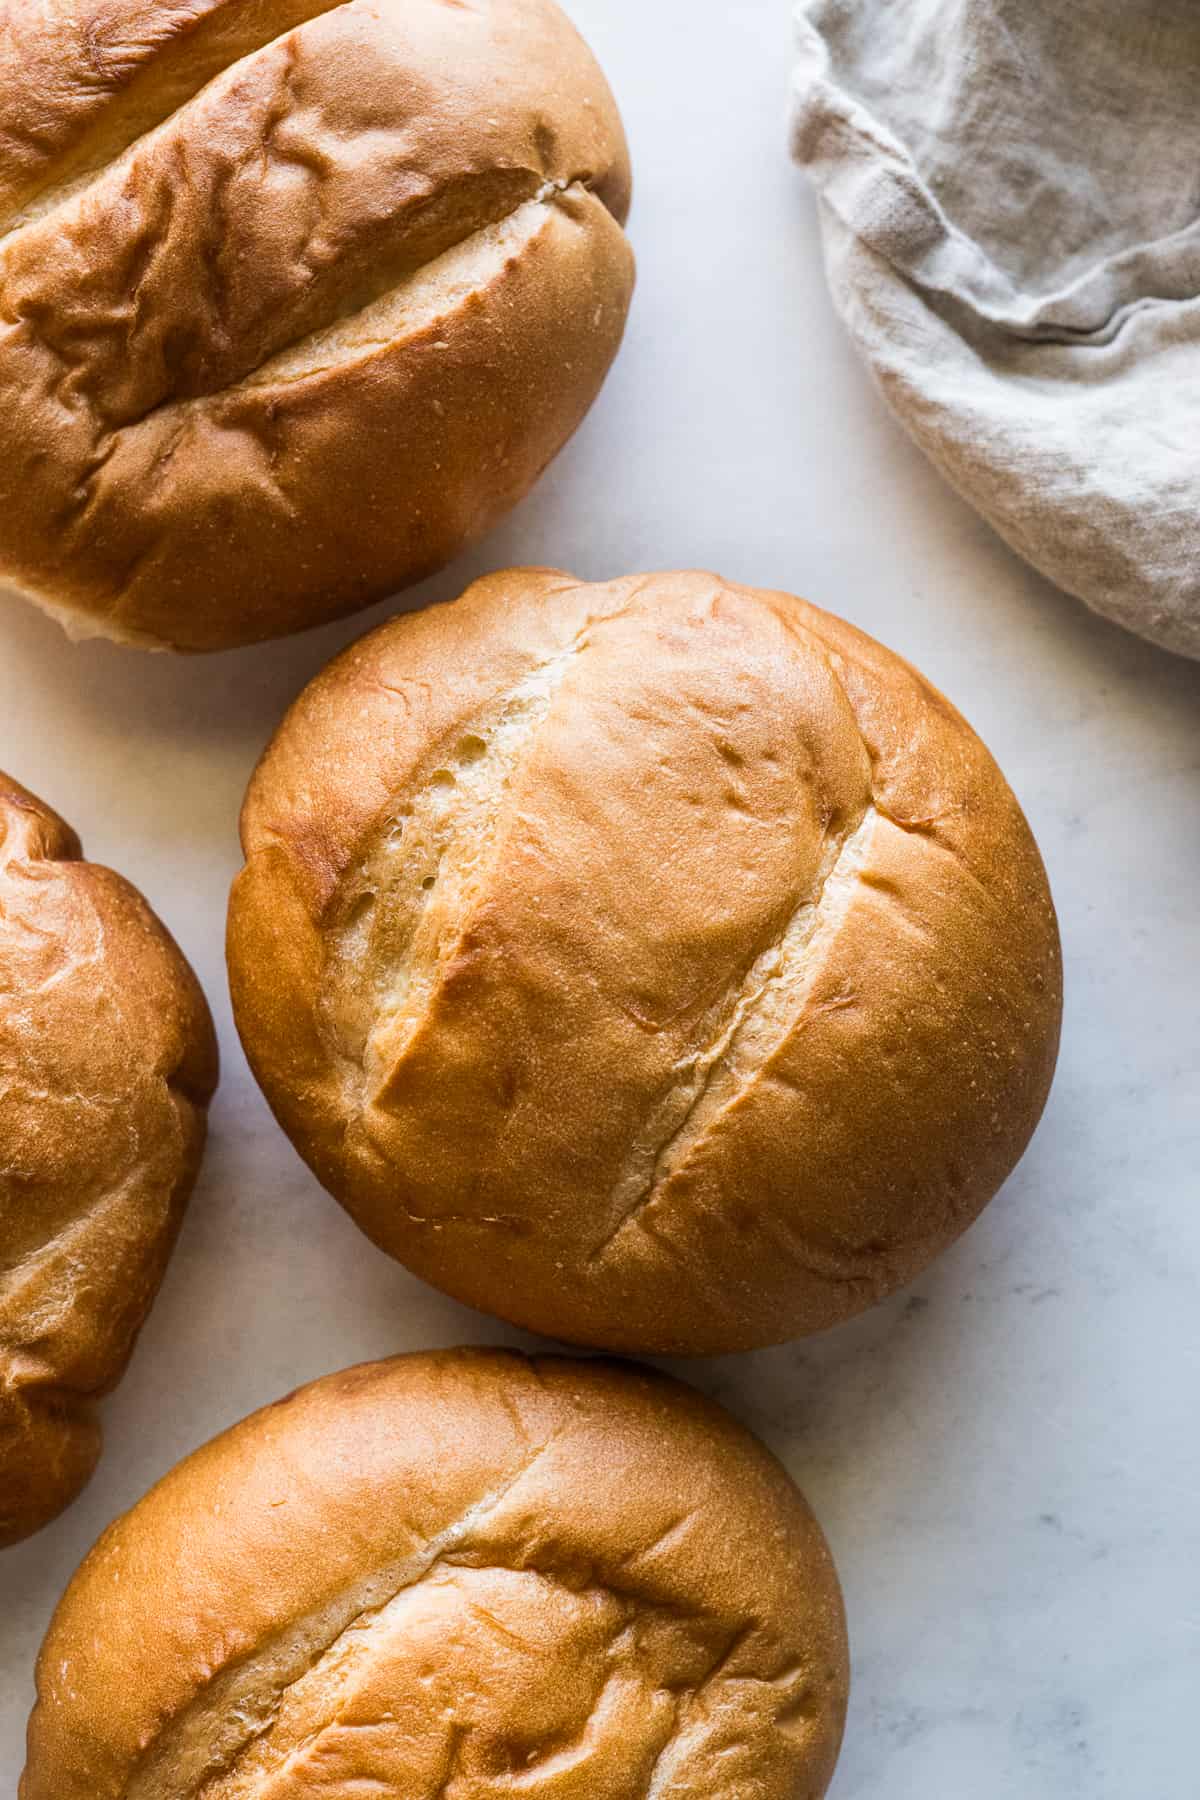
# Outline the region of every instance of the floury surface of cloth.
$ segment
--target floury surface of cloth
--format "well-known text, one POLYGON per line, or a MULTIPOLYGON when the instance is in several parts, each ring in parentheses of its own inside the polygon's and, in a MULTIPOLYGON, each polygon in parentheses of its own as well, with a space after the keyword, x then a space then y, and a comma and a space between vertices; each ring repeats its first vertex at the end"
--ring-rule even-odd
POLYGON ((800 0, 793 148, 819 190, 828 273, 836 304, 896 414, 941 472, 1033 566, 1100 613, 1177 653, 1200 658, 1200 0, 800 0))

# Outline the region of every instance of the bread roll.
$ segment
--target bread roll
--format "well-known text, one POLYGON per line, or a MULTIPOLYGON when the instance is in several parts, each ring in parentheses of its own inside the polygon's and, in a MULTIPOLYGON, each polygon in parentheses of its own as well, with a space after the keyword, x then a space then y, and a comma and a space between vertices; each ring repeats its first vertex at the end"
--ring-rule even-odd
POLYGON ((450 1294, 534 1330, 611 1349, 687 1353, 748 1349, 835 1324, 908 1281, 969 1224, 1019 1159, 1043 1107, 1055 1062, 1061 1009, 1060 944, 1044 870, 1019 806, 984 747, 950 705, 902 661, 846 624, 788 595, 754 592, 696 572, 585 586, 562 574, 518 569, 481 582, 454 604, 388 623, 337 659, 298 699, 257 771, 242 814, 246 865, 232 893, 229 952, 236 1016, 249 1057, 279 1120, 318 1176, 379 1244, 450 1294))
POLYGON ((634 275, 624 232, 630 173, 620 120, 600 70, 553 0, 52 0, 5 9, 0 40, 0 578, 60 616, 73 632, 201 651, 278 636, 363 606, 435 569, 520 499, 573 431, 594 399, 621 338, 634 275))
POLYGON ((723 1411, 672 1380, 630 1368, 477 1351, 405 1357, 332 1375, 251 1417, 182 1463, 103 1536, 69 1587, 42 1650, 21 1800, 452 1800, 623 1800, 651 1794, 695 1800, 819 1800, 836 1761, 848 1688, 845 1628, 837 1576, 818 1526, 779 1463, 723 1411))
POLYGON ((100 1433, 91 1402, 118 1381, 160 1282, 200 1160, 207 1104, 216 1081, 216 1046, 205 999, 181 953, 136 891, 110 871, 82 861, 79 841, 61 819, 9 779, 0 774, 0 1547, 23 1538, 54 1518, 86 1484, 99 1454, 100 1433))

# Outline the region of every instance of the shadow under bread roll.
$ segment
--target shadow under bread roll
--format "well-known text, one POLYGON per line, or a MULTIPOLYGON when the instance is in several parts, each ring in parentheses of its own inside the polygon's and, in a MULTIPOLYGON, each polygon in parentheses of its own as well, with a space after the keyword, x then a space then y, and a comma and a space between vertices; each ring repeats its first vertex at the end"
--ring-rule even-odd
POLYGON ((100 1429, 91 1403, 119 1380, 160 1282, 199 1166, 209 1101, 217 1080, 217 1050, 208 1009, 193 974, 168 933, 135 890, 112 871, 83 861, 79 841, 61 818, 0 773, 0 1547, 44 1526, 75 1498, 90 1476, 100 1451, 100 1429))
POLYGON ((849 1678, 840 1585, 820 1529, 781 1465, 724 1411, 674 1380, 629 1367, 463 1351, 402 1357, 332 1375, 255 1414, 183 1462, 102 1536, 63 1598, 42 1650, 21 1800, 356 1800, 368 1794, 415 1800, 623 1800, 650 1793, 710 1800, 817 1800, 826 1792, 840 1744, 849 1678))
POLYGON ((439 567, 520 500, 578 425, 598 392, 622 337, 635 274, 624 230, 631 176, 621 120, 601 70, 554 0, 49 0, 6 8, 0 48, 0 578, 59 617, 72 633, 203 652, 292 633, 379 599, 439 567))
POLYGON ((455 1297, 545 1334, 608 1349, 701 1354, 763 1345, 839 1323, 909 1280, 970 1223, 1016 1164, 1041 1114, 1056 1061, 1061 1009, 1061 949, 1045 872, 1024 816, 991 756, 950 704, 902 660, 841 621, 789 595, 749 590, 702 573, 650 575, 591 587, 547 570, 515 570, 483 580, 456 602, 385 624, 333 662, 296 701, 259 766, 242 813, 246 865, 232 891, 228 943, 235 1014, 250 1061, 278 1118, 317 1175, 378 1244, 455 1297))

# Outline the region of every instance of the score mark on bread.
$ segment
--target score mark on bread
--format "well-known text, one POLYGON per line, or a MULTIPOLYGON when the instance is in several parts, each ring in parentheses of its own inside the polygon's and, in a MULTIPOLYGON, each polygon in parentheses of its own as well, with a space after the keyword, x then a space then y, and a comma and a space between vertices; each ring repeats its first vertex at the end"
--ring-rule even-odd
POLYGON ((675 1793, 757 1800, 820 1800, 836 1763, 849 1683, 845 1627, 838 1577, 817 1523, 780 1464, 722 1410, 674 1381, 629 1367, 478 1351, 404 1357, 334 1375, 249 1418, 182 1463, 104 1535, 69 1587, 43 1646, 21 1800, 339 1800, 374 1792, 418 1800, 591 1799, 675 1793))
POLYGON ((534 1330, 603 1348, 684 1353, 745 1348, 832 1325, 904 1284, 972 1221, 1021 1155, 1045 1102, 1057 1050, 1062 989, 1057 927, 1041 861, 1018 805, 989 754, 952 707, 899 658, 805 602, 689 573, 587 586, 550 571, 516 571, 486 579, 452 605, 391 621, 331 665, 295 704, 253 780, 242 819, 247 864, 232 893, 228 950, 236 1017, 250 1060, 278 1117, 319 1177, 380 1245, 450 1293, 534 1330))
POLYGON ((633 283, 632 259, 621 227, 629 204, 629 165, 619 117, 599 69, 553 1, 346 0, 334 6, 243 0, 148 6, 136 0, 55 0, 47 7, 13 9, 0 44, 0 404, 11 423, 0 481, 0 577, 87 632, 188 649, 215 649, 299 629, 381 597, 441 564, 525 493, 588 410, 620 341, 633 283), (54 70, 48 86, 29 81, 26 65, 54 70))

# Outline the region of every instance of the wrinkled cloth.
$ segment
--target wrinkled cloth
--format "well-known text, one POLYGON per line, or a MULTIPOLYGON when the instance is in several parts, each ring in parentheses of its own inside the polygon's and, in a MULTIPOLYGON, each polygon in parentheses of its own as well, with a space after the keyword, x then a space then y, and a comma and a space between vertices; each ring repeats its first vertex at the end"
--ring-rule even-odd
POLYGON ((1200 0, 799 0, 793 148, 818 189, 828 275, 836 304, 894 412, 945 477, 1035 568, 1099 612, 1175 652, 1200 656, 1200 0))

